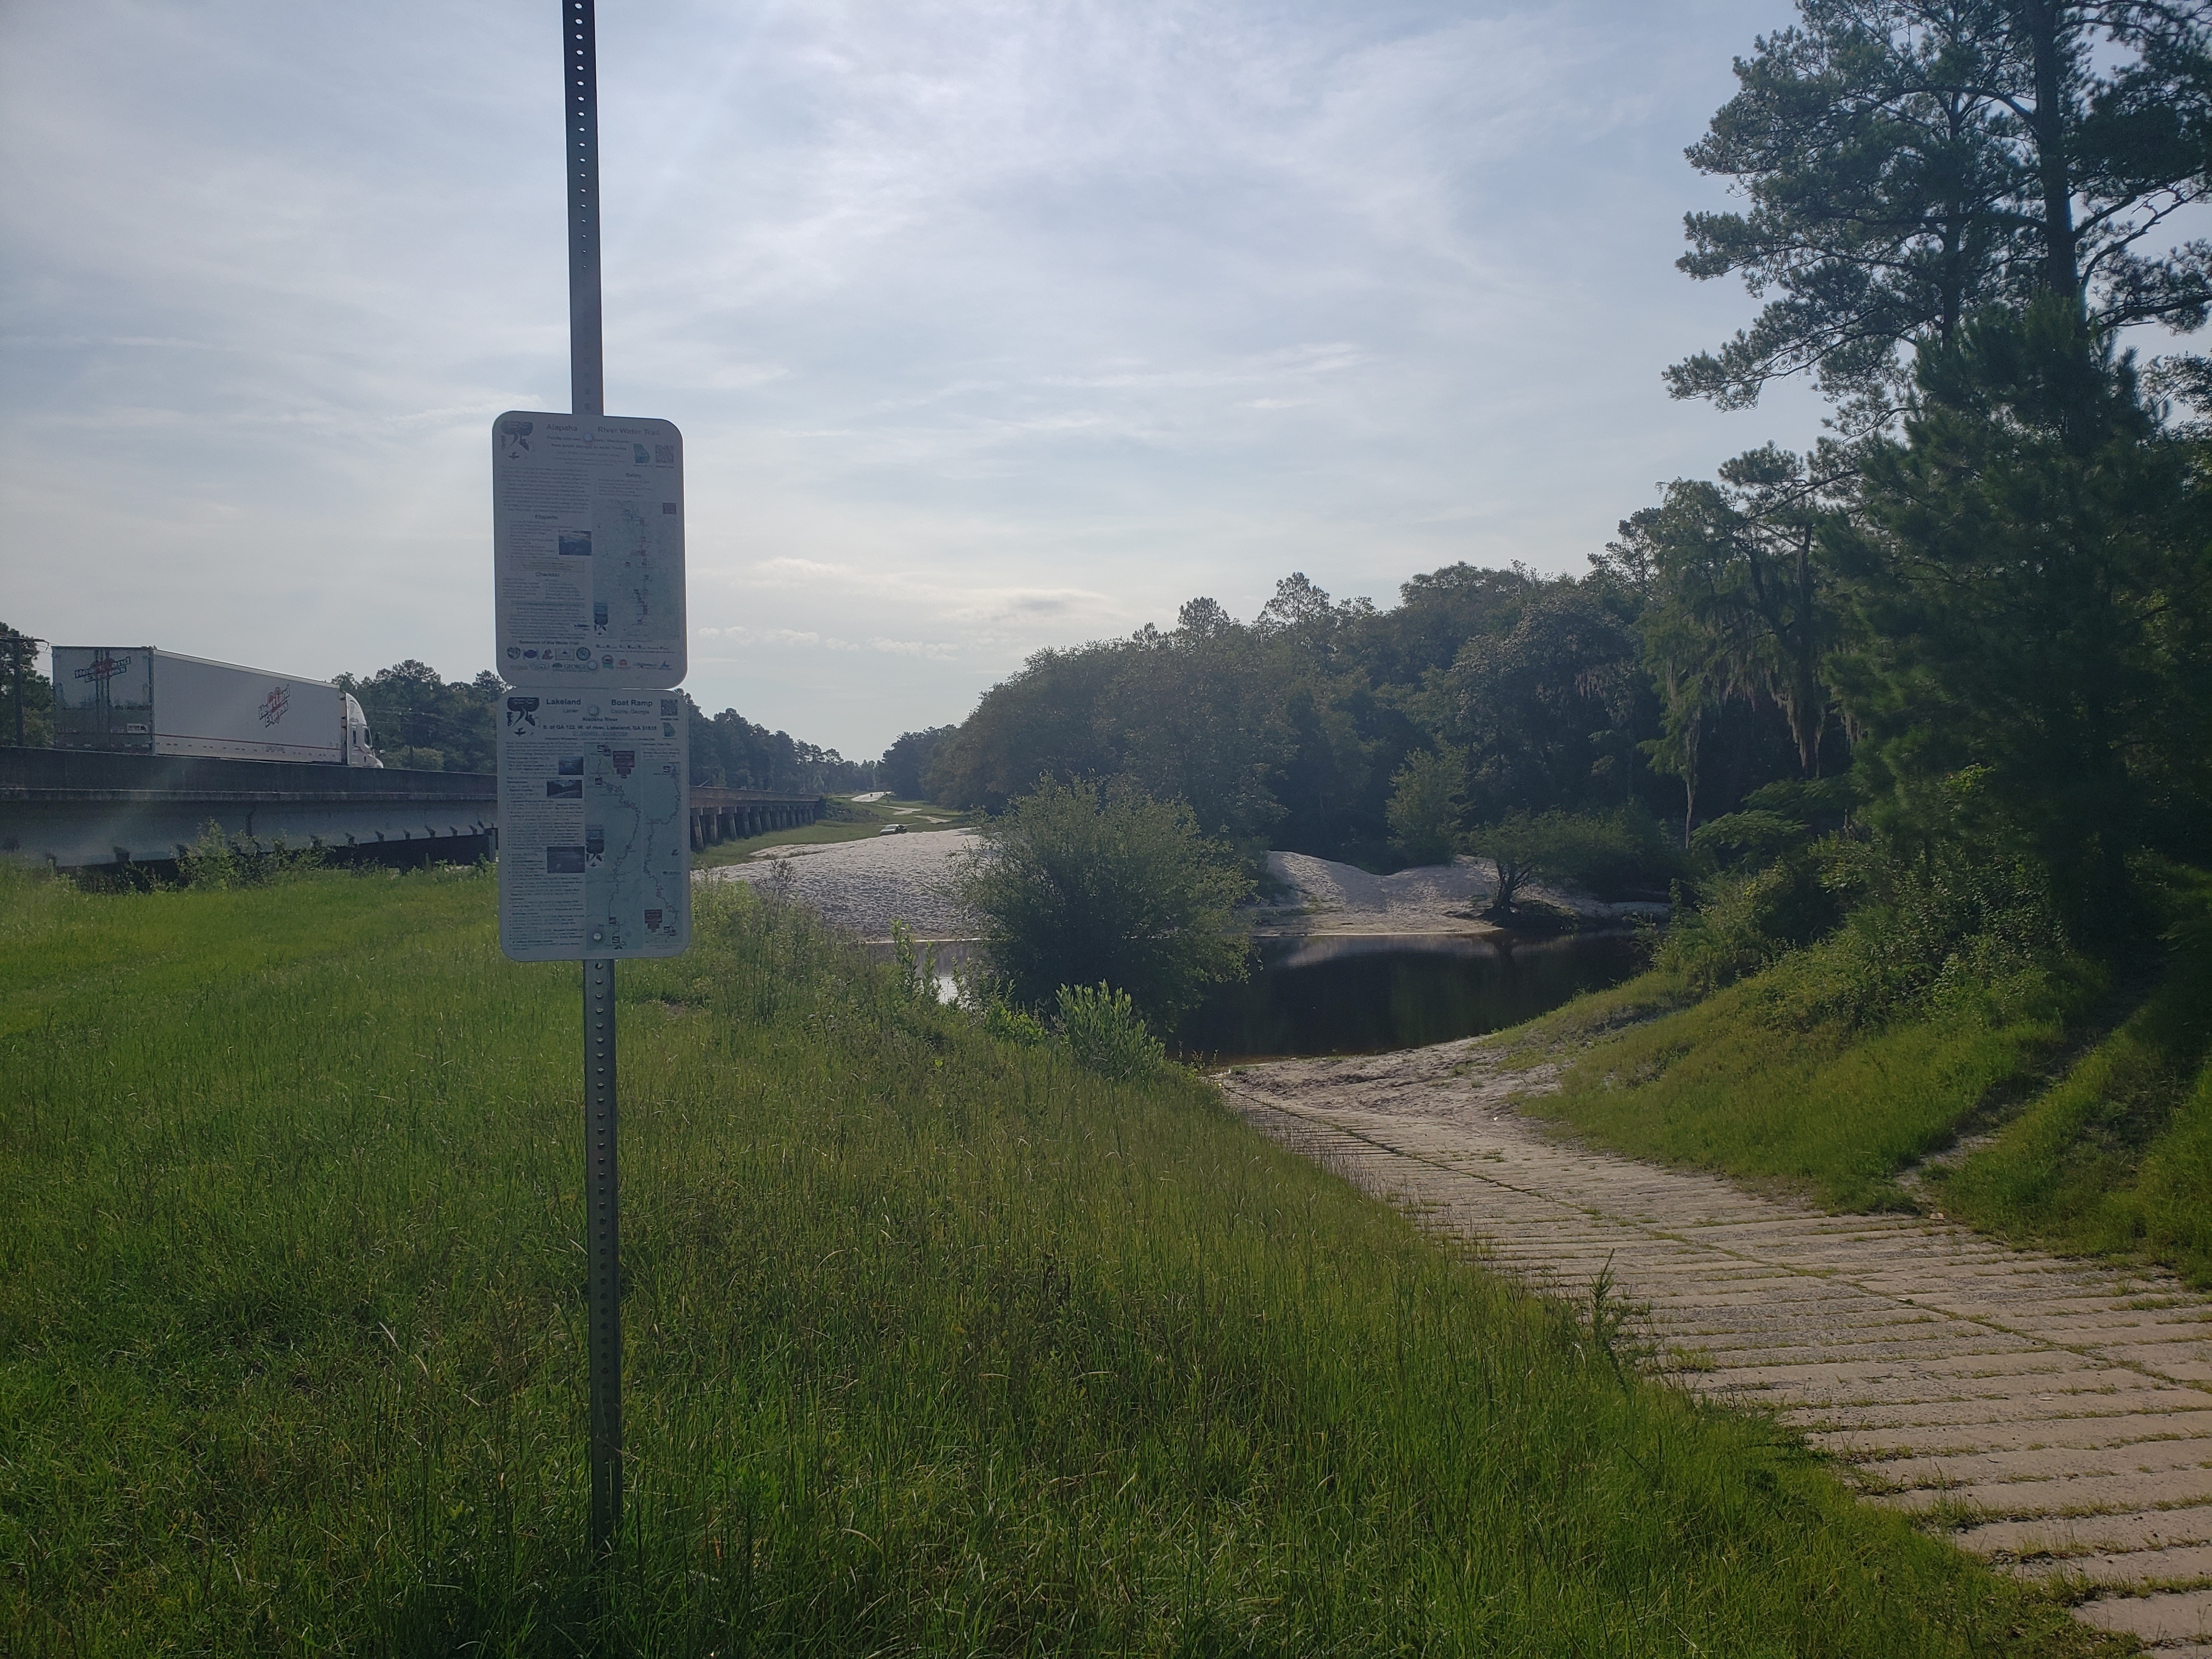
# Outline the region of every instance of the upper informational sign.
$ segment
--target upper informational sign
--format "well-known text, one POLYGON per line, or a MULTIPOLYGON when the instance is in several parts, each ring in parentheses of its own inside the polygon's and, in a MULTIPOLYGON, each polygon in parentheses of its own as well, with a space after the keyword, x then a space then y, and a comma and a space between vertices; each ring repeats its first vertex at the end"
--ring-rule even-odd
POLYGON ((494 515, 497 672, 511 685, 667 689, 679 684, 687 672, 682 441, 676 426, 665 421, 510 410, 494 422, 494 515))
POLYGON ((516 961, 673 957, 687 948, 690 936, 688 722, 682 696, 595 687, 555 692, 508 691, 501 697, 499 897, 501 948, 516 961))

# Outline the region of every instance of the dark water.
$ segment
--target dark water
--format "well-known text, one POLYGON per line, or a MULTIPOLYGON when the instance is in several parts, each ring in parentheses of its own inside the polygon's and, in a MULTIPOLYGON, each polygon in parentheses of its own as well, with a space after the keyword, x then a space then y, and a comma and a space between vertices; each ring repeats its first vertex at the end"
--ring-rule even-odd
POLYGON ((1619 982, 1642 967, 1640 946, 1625 933, 1580 933, 1540 939, 1407 935, 1341 936, 1260 941, 1261 959, 1246 983, 1224 988, 1183 1020, 1173 1046, 1187 1057, 1222 1060, 1384 1051, 1443 1042, 1504 1028, 1547 1012, 1581 993, 1619 982))

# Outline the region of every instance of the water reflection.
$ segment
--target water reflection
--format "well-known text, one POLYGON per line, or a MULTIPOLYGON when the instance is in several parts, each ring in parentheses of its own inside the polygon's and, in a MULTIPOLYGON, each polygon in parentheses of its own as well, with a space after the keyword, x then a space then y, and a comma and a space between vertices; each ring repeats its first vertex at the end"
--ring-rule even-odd
MULTIPOLYGON (((1644 965, 1640 946, 1626 933, 1593 933, 1538 939, 1396 934, 1320 936, 1257 941, 1258 960, 1248 981, 1222 988, 1185 1018, 1171 1045, 1184 1058, 1224 1062, 1273 1057, 1383 1052, 1481 1034, 1535 1017, 1585 991, 1617 983, 1644 965)), ((978 947, 969 940, 925 945, 941 1000, 957 996, 955 975, 976 958, 978 947)), ((889 962, 896 954, 890 945, 871 945, 870 954, 889 962)))
POLYGON ((1344 935, 1260 941, 1260 960, 1246 983, 1223 988, 1182 1021, 1174 1045, 1183 1055, 1224 1061, 1269 1057, 1380 1052, 1437 1042, 1501 1029, 1548 1011, 1581 993, 1619 982, 1642 966, 1641 947, 1629 934, 1605 933, 1522 940, 1507 936, 1344 935))

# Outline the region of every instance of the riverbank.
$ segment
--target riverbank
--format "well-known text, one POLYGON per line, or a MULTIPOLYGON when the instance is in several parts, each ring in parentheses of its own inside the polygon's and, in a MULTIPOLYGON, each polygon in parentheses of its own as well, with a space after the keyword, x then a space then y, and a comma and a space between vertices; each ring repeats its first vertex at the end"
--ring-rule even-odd
MULTIPOLYGON (((896 922, 926 941, 968 940, 978 936, 980 923, 952 898, 951 888, 958 862, 981 845, 972 829, 922 830, 824 845, 789 845, 702 872, 708 879, 739 881, 781 891, 830 922, 872 942, 887 941, 896 922)), ((1480 913, 1494 895, 1494 878, 1488 864, 1469 858, 1377 876, 1351 865, 1301 854, 1273 852, 1267 864, 1272 889, 1242 912, 1255 939, 1369 934, 1485 936, 1505 932, 1480 913)), ((1608 904, 1567 890, 1537 884, 1523 890, 1538 906, 1588 926, 1620 926, 1664 915, 1664 905, 1636 902, 1608 904)))
MULTIPOLYGON (((1487 861, 1462 855, 1447 865, 1414 866, 1380 877, 1354 866, 1309 854, 1276 851, 1267 854, 1267 871, 1276 890, 1249 912, 1255 937, 1338 933, 1423 934, 1481 934, 1508 932, 1482 915, 1497 891, 1494 871, 1487 861)), ((1644 902, 1608 903, 1564 887, 1534 882, 1522 888, 1522 897, 1537 914, 1571 918, 1583 926, 1623 926, 1666 915, 1666 905, 1644 902)))

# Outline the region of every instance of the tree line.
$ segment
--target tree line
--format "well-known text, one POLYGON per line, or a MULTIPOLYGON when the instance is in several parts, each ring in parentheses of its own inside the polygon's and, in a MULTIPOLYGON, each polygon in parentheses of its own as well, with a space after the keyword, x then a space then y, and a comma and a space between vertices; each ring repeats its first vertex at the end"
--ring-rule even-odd
MULTIPOLYGON (((373 741, 387 766, 489 772, 496 769, 498 700, 507 689, 494 672, 484 670, 470 681, 447 681, 424 663, 410 659, 362 678, 340 674, 338 683, 361 702, 370 723, 373 741)), ((838 753, 748 720, 731 708, 710 717, 684 693, 690 721, 690 782, 693 787, 746 788, 793 794, 865 791, 873 786, 875 762, 848 762, 838 753)))
MULTIPOLYGON (((498 701, 507 688, 495 673, 487 669, 465 680, 448 680, 427 663, 410 659, 368 674, 338 673, 334 683, 360 702, 369 723, 371 744, 388 768, 489 773, 497 769, 498 701)), ((722 787, 793 793, 857 793, 875 787, 878 762, 849 762, 836 751, 751 722, 729 708, 710 717, 685 695, 690 719, 691 782, 694 787, 722 787)), ((48 677, 27 667, 22 677, 26 742, 33 747, 52 744, 52 688, 48 677)), ((0 660, 0 742, 13 742, 17 681, 9 664, 0 660)))

